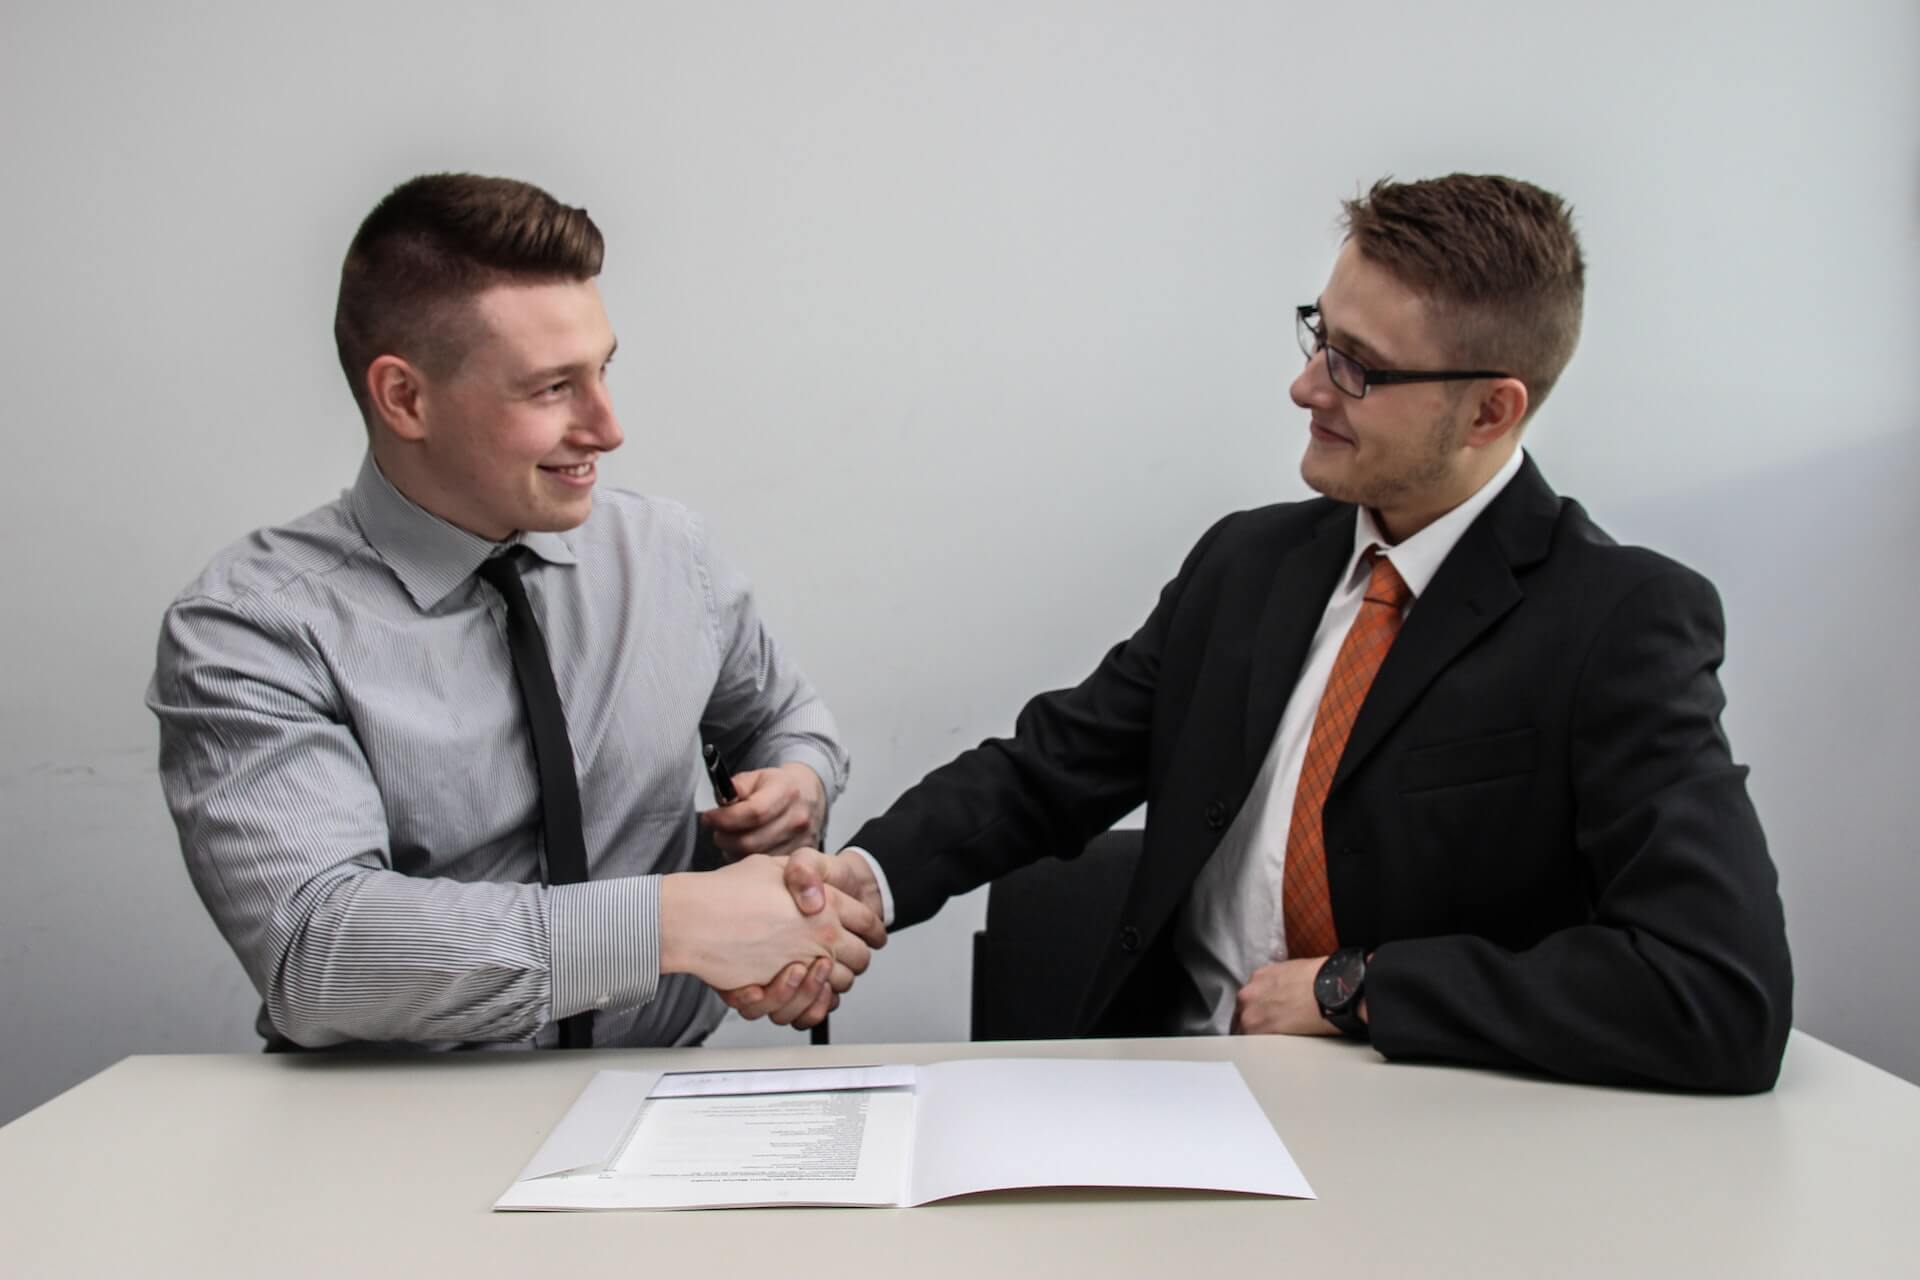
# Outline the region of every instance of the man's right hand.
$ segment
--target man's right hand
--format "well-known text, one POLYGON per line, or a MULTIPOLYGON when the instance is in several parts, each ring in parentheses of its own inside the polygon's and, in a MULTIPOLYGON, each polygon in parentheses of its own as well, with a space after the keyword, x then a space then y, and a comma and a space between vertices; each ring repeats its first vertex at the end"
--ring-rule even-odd
MULTIPOLYGON (((885 946, 886 934, 881 922, 881 895, 866 859, 852 854, 826 855, 815 849, 801 849, 786 859, 785 881, 797 909, 810 916, 823 911, 829 897, 855 901, 865 908, 848 927, 873 949, 885 946)), ((769 981, 722 992, 729 1006, 748 1020, 766 1017, 778 1025, 814 1026, 839 1004, 839 995, 851 985, 851 974, 844 986, 835 975, 823 975, 818 964, 812 969, 795 963, 769 981)))
POLYGON ((723 992, 756 983, 776 988, 789 964, 811 975, 825 970, 829 993, 846 989, 870 962, 869 938, 885 939, 878 913, 818 877, 804 874, 800 892, 789 887, 788 868, 776 860, 757 855, 712 872, 670 874, 660 883, 661 972, 687 972, 723 992), (810 909, 804 915, 798 903, 804 901, 810 909))

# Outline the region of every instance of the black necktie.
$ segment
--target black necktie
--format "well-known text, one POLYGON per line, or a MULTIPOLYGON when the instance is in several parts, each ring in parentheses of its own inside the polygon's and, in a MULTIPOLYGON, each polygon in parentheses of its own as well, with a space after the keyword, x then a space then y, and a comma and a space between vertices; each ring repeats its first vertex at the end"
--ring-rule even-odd
MULTIPOLYGON (((552 885, 579 883, 588 879, 579 794, 563 707, 557 690, 545 641, 524 589, 517 564, 526 549, 517 547, 482 564, 477 574, 499 592, 507 607, 507 633, 516 681, 525 706, 539 782, 547 880, 552 885)), ((590 1048, 594 1016, 590 1010, 560 1020, 561 1048, 590 1048)))

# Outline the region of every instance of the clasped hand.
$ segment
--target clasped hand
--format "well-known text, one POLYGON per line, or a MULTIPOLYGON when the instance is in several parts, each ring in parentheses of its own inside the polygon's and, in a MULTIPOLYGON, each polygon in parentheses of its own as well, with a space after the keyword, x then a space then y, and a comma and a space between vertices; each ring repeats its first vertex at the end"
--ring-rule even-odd
POLYGON ((829 860, 814 850, 802 850, 786 860, 753 855, 717 871, 668 875, 661 883, 661 971, 690 973, 727 994, 729 1003, 740 1009, 739 994, 752 993, 753 1014, 804 1027, 820 1022, 870 963, 872 949, 884 945, 886 935, 877 910, 833 884, 826 869, 829 860))
MULTIPOLYGON (((826 855, 814 849, 801 849, 786 859, 785 879, 796 908, 807 915, 822 911, 830 904, 852 902, 858 909, 847 926, 874 949, 885 944, 879 888, 865 859, 853 854, 826 855)), ((838 984, 817 965, 790 964, 770 980, 723 991, 727 1004, 748 1020, 765 1017, 779 1025, 814 1026, 839 1004, 839 997, 852 983, 838 984)), ((843 924, 849 919, 842 907, 843 924)))

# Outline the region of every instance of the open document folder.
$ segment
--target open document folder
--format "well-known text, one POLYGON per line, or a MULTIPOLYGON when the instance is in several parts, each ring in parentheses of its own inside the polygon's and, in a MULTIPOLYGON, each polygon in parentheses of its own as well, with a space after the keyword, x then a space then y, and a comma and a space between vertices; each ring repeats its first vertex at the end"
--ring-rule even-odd
POLYGON ((495 1208, 505 1210, 665 1209, 787 1205, 904 1207, 989 1190, 1050 1186, 1185 1188, 1310 1198, 1314 1195, 1232 1062, 1047 1059, 979 1059, 927 1065, 702 1073, 600 1071, 495 1208))

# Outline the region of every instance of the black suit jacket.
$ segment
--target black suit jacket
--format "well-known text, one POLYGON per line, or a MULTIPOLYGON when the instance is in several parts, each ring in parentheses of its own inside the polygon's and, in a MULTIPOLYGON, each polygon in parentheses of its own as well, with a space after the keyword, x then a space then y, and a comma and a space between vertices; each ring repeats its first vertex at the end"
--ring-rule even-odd
MULTIPOLYGON (((1733 1091, 1765 1090, 1774 1082, 1790 1025, 1791 971, 1774 866, 1720 722, 1723 622, 1717 595, 1705 578, 1653 552, 1614 544, 1575 502, 1557 497, 1530 461, 1463 535, 1408 616, 1360 710, 1324 812, 1330 890, 1339 941, 1377 949, 1366 980, 1372 1042, 1384 1055, 1536 1069, 1583 1080, 1733 1091)), ((881 861, 896 901, 896 928, 930 917, 948 899, 1040 857, 1070 853, 1144 800, 1149 807, 1140 865, 1080 1019, 1086 1034, 1166 1034, 1187 981, 1171 949, 1172 926, 1198 874, 1247 798, 1352 542, 1355 507, 1321 499, 1229 515, 1203 536, 1144 624, 1076 688, 1039 695, 1022 710, 1012 738, 991 740, 932 773, 851 840, 881 861)))

